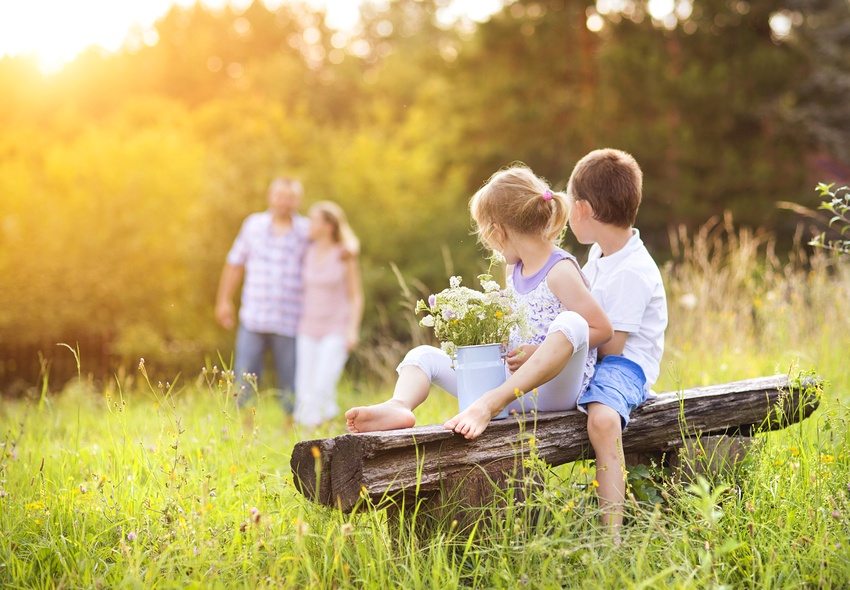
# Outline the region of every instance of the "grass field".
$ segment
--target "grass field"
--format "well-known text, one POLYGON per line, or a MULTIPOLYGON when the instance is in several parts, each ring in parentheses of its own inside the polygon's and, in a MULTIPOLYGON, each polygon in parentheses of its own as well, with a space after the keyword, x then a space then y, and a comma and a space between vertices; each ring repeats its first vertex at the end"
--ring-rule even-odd
MULTIPOLYGON (((493 518, 471 537, 457 535, 450 525, 424 544, 405 536, 393 538, 381 513, 367 510, 349 517, 308 504, 294 489, 288 465, 289 453, 302 434, 284 425, 284 416, 269 396, 261 397, 253 431, 246 431, 229 395, 228 379, 213 371, 160 387, 156 367, 130 373, 95 388, 84 378, 58 394, 35 395, 28 401, 4 402, 0 411, 0 586, 12 588, 85 587, 169 588, 173 587, 412 588, 450 587, 727 588, 850 587, 850 368, 850 268, 826 257, 779 262, 763 239, 718 228, 677 241, 680 262, 665 269, 672 321, 659 391, 781 372, 814 370, 828 381, 819 410, 802 425, 762 436, 740 472, 693 484, 669 478, 657 489, 662 502, 630 501, 622 545, 616 548, 599 528, 589 465, 579 463, 542 472, 547 486, 529 502, 542 513, 543 525, 528 527, 525 506, 493 507, 493 518)), ((435 394, 418 413, 420 423, 439 422, 452 412, 444 394, 435 394)), ((367 393, 345 385, 341 395, 341 406, 381 399, 387 387, 367 393)), ((317 434, 340 434, 344 426, 339 419, 317 434)))

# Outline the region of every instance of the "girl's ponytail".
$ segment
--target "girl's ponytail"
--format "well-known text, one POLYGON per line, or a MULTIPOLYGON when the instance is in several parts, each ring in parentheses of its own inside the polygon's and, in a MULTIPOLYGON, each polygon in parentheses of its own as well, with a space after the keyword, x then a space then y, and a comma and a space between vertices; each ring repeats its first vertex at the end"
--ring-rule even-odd
POLYGON ((559 242, 566 228, 569 216, 569 204, 566 193, 562 192, 555 192, 548 190, 547 194, 552 196, 546 201, 549 208, 549 217, 548 222, 543 233, 548 241, 559 242))

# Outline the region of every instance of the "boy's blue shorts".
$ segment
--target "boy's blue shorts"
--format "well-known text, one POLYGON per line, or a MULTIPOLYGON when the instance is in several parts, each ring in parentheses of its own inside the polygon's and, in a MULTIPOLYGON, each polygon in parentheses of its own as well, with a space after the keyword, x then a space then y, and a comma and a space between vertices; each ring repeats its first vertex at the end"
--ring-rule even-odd
POLYGON ((623 428, 627 426, 631 412, 647 399, 646 380, 643 370, 638 364, 622 356, 616 355, 610 355, 604 357, 596 366, 595 373, 587 389, 579 398, 577 404, 579 410, 585 412, 588 404, 593 403, 599 403, 615 410, 620 414, 623 428))

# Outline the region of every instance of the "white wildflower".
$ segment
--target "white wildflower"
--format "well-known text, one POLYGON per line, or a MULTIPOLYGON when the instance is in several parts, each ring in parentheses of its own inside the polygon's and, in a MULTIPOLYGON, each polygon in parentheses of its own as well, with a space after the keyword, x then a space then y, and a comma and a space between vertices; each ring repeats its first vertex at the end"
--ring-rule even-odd
POLYGON ((450 279, 450 287, 435 295, 430 296, 427 303, 421 300, 417 302, 415 312, 425 314, 420 322, 421 326, 433 328, 435 336, 443 343, 442 348, 450 356, 454 355, 458 346, 463 346, 498 343, 506 341, 512 331, 520 329, 524 323, 525 310, 517 308, 515 299, 510 292, 501 290, 498 284, 491 275, 484 274, 477 277, 484 291, 475 290, 461 285, 461 277, 455 276, 450 279))
POLYGON ((500 290, 500 285, 496 281, 490 280, 482 282, 482 287, 486 293, 497 292, 500 290))
POLYGON ((454 343, 450 341, 446 341, 441 343, 441 350, 451 357, 455 357, 454 356, 456 352, 456 347, 454 343))

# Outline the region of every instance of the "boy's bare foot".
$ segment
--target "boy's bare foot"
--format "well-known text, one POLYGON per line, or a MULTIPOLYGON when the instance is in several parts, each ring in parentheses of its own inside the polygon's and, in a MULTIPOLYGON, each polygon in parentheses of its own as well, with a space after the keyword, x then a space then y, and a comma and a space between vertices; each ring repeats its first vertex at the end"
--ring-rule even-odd
POLYGON ((348 430, 355 433, 398 429, 411 427, 415 425, 415 417, 412 411, 396 400, 389 400, 383 403, 367 406, 356 407, 346 411, 345 416, 348 430))

